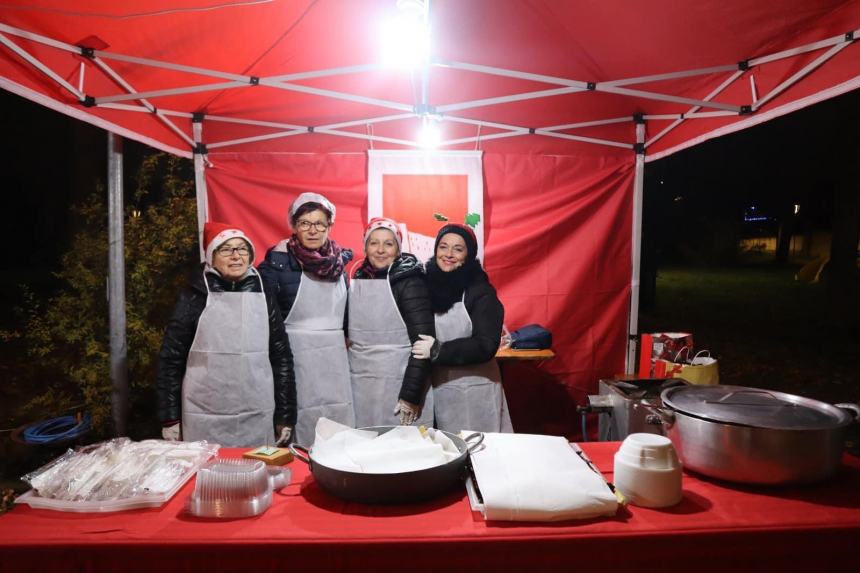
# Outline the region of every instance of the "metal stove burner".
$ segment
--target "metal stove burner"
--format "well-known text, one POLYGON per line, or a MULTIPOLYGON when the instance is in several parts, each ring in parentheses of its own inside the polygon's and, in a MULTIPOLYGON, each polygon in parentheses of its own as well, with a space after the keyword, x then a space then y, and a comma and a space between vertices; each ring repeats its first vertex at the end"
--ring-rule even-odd
POLYGON ((660 395, 663 390, 670 387, 687 384, 685 380, 673 378, 655 378, 653 379, 605 379, 599 381, 599 396, 589 396, 590 410, 599 413, 598 424, 598 440, 603 441, 622 440, 632 433, 642 433, 665 434, 662 425, 647 424, 646 419, 649 412, 640 406, 643 401, 656 406, 662 406, 660 395))

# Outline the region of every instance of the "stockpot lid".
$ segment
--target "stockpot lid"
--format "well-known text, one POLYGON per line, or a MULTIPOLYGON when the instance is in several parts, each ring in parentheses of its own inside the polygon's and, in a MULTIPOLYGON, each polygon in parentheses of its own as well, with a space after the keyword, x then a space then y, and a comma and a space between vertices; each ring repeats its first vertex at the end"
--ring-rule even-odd
POLYGON ((847 425, 852 422, 852 416, 837 407, 820 401, 780 392, 756 388, 724 385, 704 386, 691 385, 668 388, 661 393, 663 405, 679 412, 709 421, 774 429, 805 430, 825 430, 847 425))

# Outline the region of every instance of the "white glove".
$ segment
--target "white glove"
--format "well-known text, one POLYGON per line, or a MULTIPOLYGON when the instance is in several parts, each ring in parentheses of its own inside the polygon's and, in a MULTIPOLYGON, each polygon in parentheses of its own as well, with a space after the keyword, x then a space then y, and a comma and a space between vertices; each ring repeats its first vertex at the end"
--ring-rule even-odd
POLYGON ((420 415, 421 411, 421 407, 410 403, 403 400, 399 400, 393 411, 394 415, 399 415, 400 423, 402 425, 411 425, 420 415))
POLYGON ((281 447, 286 446, 290 439, 292 432, 292 427, 288 426, 276 426, 277 433, 279 434, 276 441, 276 446, 281 447))
POLYGON ((415 358, 422 359, 428 359, 431 355, 431 350, 435 341, 435 338, 430 336, 421 334, 419 337, 420 339, 415 342, 412 347, 412 354, 415 358))
POLYGON ((162 436, 164 440, 173 441, 177 441, 181 440, 181 423, 175 423, 174 425, 168 426, 162 428, 162 436))

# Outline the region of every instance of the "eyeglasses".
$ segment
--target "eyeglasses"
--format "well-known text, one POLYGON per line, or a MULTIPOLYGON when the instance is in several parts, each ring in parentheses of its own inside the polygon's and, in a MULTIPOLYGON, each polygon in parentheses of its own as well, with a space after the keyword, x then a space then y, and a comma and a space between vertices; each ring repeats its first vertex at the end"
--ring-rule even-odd
POLYGON ((313 226, 317 232, 322 232, 326 231, 329 227, 329 223, 323 221, 319 221, 313 222, 306 220, 299 220, 296 225, 297 229, 301 231, 308 231, 313 226))
POLYGON ((250 252, 249 248, 246 246, 233 247, 227 246, 222 246, 215 250, 217 254, 222 257, 231 257, 235 252, 241 256, 248 256, 250 252))

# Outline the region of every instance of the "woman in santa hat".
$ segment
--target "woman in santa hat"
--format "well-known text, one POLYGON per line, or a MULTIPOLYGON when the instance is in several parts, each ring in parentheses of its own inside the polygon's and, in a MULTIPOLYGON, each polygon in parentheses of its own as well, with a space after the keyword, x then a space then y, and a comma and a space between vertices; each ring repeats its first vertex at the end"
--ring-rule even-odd
POLYGON ((453 433, 465 430, 492 432, 513 432, 498 366, 494 358, 500 342, 504 315, 504 309, 477 257, 477 238, 469 226, 450 223, 440 229, 435 240, 434 255, 426 264, 426 274, 435 320, 435 337, 423 336, 413 344, 413 357, 431 360, 433 365, 433 389, 436 427, 453 433))
POLYGON ((190 286, 181 293, 173 315, 168 324, 159 356, 157 383, 159 417, 163 424, 162 434, 165 439, 190 441, 205 440, 229 447, 252 447, 267 444, 287 445, 296 422, 296 394, 291 351, 278 306, 269 292, 264 290, 260 276, 250 264, 254 257, 254 245, 241 229, 229 224, 210 222, 204 226, 205 264, 202 272, 193 277, 190 286))
POLYGON ((342 248, 329 236, 335 220, 336 208, 325 196, 305 191, 291 203, 288 222, 294 233, 269 250, 259 268, 263 280, 274 292, 283 317, 292 348, 296 377, 298 413, 294 442, 306 446, 314 444, 316 421, 322 416, 353 427, 355 420, 344 329, 347 295, 345 264, 352 259, 352 251, 342 248))
POLYGON ((365 258, 354 265, 349 288, 349 356, 357 427, 419 423, 432 428, 433 422, 433 400, 429 387, 430 362, 411 355, 411 346, 422 335, 435 336, 432 311, 421 264, 414 255, 401 252, 402 235, 398 223, 388 218, 373 218, 364 231, 365 258))

